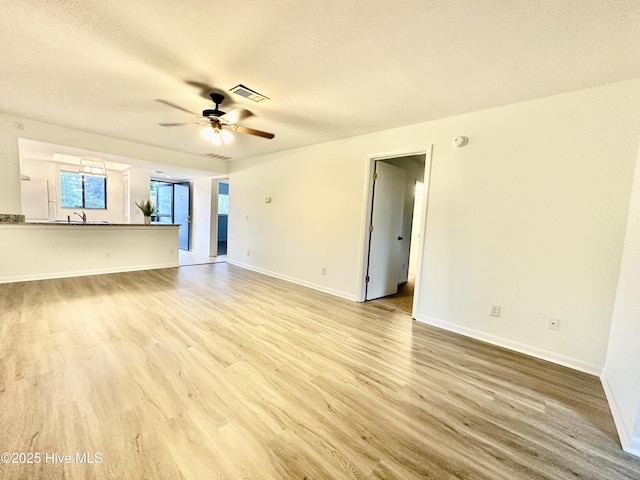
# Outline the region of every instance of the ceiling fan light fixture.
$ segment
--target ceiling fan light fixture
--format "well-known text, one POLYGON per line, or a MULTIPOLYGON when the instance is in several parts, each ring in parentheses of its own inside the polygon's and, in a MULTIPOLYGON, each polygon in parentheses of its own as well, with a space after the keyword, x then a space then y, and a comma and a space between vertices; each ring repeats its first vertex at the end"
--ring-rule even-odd
POLYGON ((230 143, 234 138, 233 134, 227 130, 224 130, 224 129, 220 131, 220 135, 224 143, 230 143))
MULTIPOLYGON (((210 94, 211 99, 216 105, 216 109, 207 109, 203 111, 202 116, 198 115, 170 102, 158 99, 158 101, 162 103, 187 113, 190 113, 198 118, 198 122, 184 123, 159 123, 158 125, 165 127, 172 127, 184 125, 193 124, 204 126, 200 131, 201 136, 215 145, 225 144, 233 141, 234 136, 231 132, 234 132, 256 136, 268 139, 274 139, 274 134, 242 126, 238 122, 254 115, 248 110, 241 107, 237 107, 227 113, 219 110, 219 105, 225 99, 224 95, 215 92, 210 94), (202 123, 208 120, 208 123, 202 123), (225 130, 231 130, 226 133, 225 130)), ((240 95, 255 101, 261 101, 269 98, 241 85, 239 85, 232 90, 240 95)))
POLYGON ((201 136, 206 140, 211 140, 215 133, 213 128, 211 126, 207 126, 200 131, 201 136))
POLYGON ((217 129, 213 129, 213 132, 211 136, 210 141, 213 145, 217 145, 215 146, 221 145, 222 141, 219 130, 217 129))
POLYGON ((201 136, 212 143, 212 144, 217 146, 223 143, 227 144, 233 141, 234 137, 232 133, 224 129, 216 127, 210 126, 201 130, 201 136))

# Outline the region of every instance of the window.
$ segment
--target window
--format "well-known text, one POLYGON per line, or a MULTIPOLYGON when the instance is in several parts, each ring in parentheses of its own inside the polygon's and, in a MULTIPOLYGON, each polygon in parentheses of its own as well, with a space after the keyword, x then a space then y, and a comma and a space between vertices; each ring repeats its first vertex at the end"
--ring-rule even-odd
POLYGON ((173 218, 174 183, 166 182, 152 180, 150 183, 150 200, 157 208, 154 221, 161 223, 173 223, 173 218))
POLYGON ((73 172, 64 171, 60 171, 60 186, 61 208, 106 209, 106 178, 98 176, 86 175, 73 172))

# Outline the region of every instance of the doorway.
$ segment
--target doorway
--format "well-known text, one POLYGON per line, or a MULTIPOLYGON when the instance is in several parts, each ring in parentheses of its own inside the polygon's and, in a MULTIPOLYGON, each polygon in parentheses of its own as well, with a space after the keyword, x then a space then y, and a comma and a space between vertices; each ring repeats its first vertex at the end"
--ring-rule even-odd
POLYGON ((228 225, 229 201, 229 184, 228 180, 220 180, 218 183, 218 202, 217 225, 217 255, 227 255, 228 225))
POLYGON ((178 245, 179 249, 188 251, 190 247, 190 233, 191 215, 190 192, 190 184, 185 182, 179 183, 172 183, 152 180, 150 184, 150 196, 151 200, 157 207, 157 211, 151 220, 160 223, 172 223, 180 225, 178 233, 178 245))
POLYGON ((361 301, 370 301, 374 304, 385 308, 411 314, 417 309, 416 295, 421 259, 425 221, 427 195, 424 187, 428 185, 431 159, 431 148, 427 151, 415 152, 381 157, 371 156, 369 190, 366 213, 367 217, 365 236, 361 301))

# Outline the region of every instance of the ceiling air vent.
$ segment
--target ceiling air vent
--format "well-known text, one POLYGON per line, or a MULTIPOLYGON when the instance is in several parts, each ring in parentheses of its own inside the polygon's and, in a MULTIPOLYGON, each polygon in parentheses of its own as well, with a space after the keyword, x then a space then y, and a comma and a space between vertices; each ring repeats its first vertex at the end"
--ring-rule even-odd
POLYGON ((240 84, 230 89, 230 91, 246 98, 255 102, 259 102, 270 99, 269 98, 241 84, 240 84))
POLYGON ((231 157, 226 156, 213 153, 207 153, 202 155, 204 156, 217 159, 219 159, 225 161, 231 160, 231 157))

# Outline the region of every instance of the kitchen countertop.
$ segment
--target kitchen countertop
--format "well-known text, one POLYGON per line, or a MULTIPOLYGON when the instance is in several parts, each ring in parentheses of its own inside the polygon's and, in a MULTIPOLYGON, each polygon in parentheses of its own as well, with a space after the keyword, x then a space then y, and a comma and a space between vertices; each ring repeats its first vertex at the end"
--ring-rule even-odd
POLYGON ((18 226, 44 226, 48 227, 55 226, 62 226, 66 227, 71 226, 94 227, 98 226, 107 227, 179 227, 181 224, 154 223, 148 224, 134 224, 112 223, 98 221, 76 222, 73 221, 69 223, 65 221, 53 222, 48 222, 45 221, 41 222, 32 222, 6 223, 0 224, 0 226, 9 226, 13 227, 18 226))
POLYGON ((0 225, 3 224, 13 224, 24 223, 25 219, 25 216, 21 214, 0 214, 0 225))

